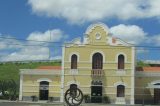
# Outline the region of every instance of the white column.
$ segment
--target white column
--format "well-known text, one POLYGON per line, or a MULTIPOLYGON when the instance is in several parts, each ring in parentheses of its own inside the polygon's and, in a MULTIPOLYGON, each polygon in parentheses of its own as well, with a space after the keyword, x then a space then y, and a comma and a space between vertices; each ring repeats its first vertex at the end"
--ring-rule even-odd
POLYGON ((21 71, 20 76, 20 83, 19 96, 19 100, 22 100, 22 96, 23 88, 23 73, 21 71))
POLYGON ((134 97, 135 91, 135 47, 132 47, 132 68, 131 72, 132 70, 131 75, 131 97, 130 104, 134 104, 134 99, 135 101, 134 97))
POLYGON ((60 102, 64 102, 64 59, 65 51, 65 47, 64 46, 66 45, 63 45, 62 50, 62 64, 61 77, 61 93, 60 102))

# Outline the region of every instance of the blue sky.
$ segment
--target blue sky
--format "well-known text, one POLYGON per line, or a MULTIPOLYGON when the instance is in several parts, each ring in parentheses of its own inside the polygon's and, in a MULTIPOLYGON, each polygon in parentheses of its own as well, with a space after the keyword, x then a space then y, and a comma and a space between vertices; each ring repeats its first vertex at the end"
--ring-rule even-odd
MULTIPOLYGON (((117 0, 94 0, 91 2, 84 0, 75 0, 77 1, 69 0, 15 0, 17 1, 9 0, 1 0, 0 3, 0 61, 10 61, 33 60, 43 60, 61 58, 61 50, 58 46, 63 43, 55 44, 51 44, 43 42, 31 42, 30 40, 53 42, 59 42, 70 41, 76 37, 80 37, 82 38, 85 31, 90 24, 97 22, 102 22, 106 24, 109 28, 110 33, 114 36, 120 38, 136 45, 145 46, 155 46, 160 47, 160 7, 160 0, 117 0), (26 45, 44 45, 42 46, 24 46, 26 45), (27 41, 17 40, 17 39, 24 39, 27 41), (49 57, 49 50, 51 55, 49 57), (13 37, 15 39, 9 39, 13 37)), ((150 50, 147 48, 137 48, 137 58, 144 60, 159 60, 160 58, 159 53, 160 49, 156 47, 156 50, 150 50)))

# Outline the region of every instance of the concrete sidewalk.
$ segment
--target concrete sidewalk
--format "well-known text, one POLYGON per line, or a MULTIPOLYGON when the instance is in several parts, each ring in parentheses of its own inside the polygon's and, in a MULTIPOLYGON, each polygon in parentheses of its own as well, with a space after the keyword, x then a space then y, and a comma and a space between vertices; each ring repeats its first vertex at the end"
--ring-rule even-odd
MULTIPOLYGON (((0 100, 0 106, 68 106, 66 104, 57 102, 49 103, 42 101, 35 102, 23 101, 12 101, 4 100, 0 100)), ((142 104, 130 105, 122 105, 108 104, 102 104, 88 103, 82 103, 81 106, 143 106, 142 104)), ((145 106, 160 106, 160 105, 144 105, 145 106)))

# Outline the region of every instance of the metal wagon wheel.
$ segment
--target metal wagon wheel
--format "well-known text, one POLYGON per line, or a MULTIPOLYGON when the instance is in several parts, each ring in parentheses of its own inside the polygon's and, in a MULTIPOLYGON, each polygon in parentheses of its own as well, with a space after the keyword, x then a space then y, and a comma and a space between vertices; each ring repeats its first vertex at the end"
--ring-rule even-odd
POLYGON ((83 95, 82 91, 78 88, 77 87, 76 94, 75 96, 73 91, 72 93, 70 89, 68 89, 65 94, 65 99, 66 103, 70 106, 78 106, 82 103, 83 99, 83 95))

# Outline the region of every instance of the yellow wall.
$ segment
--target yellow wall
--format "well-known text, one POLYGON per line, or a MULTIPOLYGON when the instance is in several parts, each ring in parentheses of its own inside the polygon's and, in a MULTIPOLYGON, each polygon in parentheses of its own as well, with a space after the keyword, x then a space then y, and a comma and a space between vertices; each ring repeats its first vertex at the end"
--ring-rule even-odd
MULTIPOLYGON (((150 77, 146 76, 148 77, 142 76, 138 76, 140 77, 135 77, 135 99, 144 99, 142 98, 147 99, 154 99, 154 88, 150 88, 149 85, 150 84, 154 81, 158 81, 159 79, 159 77, 149 76, 150 77)), ((151 71, 150 73, 152 73, 151 71)))
POLYGON ((23 96, 30 96, 37 95, 35 96, 39 97, 39 84, 40 86, 39 82, 36 82, 40 79, 43 78, 47 78, 51 80, 53 82, 49 82, 49 97, 60 97, 60 89, 61 81, 60 77, 61 78, 60 76, 48 75, 47 76, 43 75, 24 75, 23 78, 23 86, 22 84, 23 88, 22 86, 23 90, 23 96))
POLYGON ((91 94, 91 81, 97 79, 97 80, 101 80, 103 83, 103 95, 107 95, 108 96, 112 99, 114 98, 115 100, 117 90, 116 86, 113 85, 118 82, 122 82, 126 84, 125 93, 125 98, 130 99, 131 93, 131 76, 133 77, 131 74, 133 70, 133 63, 134 55, 131 47, 122 46, 110 46, 108 42, 107 41, 109 35, 108 34, 102 27, 98 26, 93 28, 91 32, 87 35, 89 38, 89 44, 88 44, 81 46, 76 44, 69 47, 65 47, 64 64, 64 75, 65 73, 64 79, 65 91, 69 88, 69 84, 71 84, 71 82, 77 83, 84 94, 91 94), (94 53, 95 53, 98 52, 102 54, 104 62, 103 63, 104 76, 95 78, 91 77, 92 63, 92 57, 94 53), (125 70, 126 74, 119 76, 119 74, 117 74, 118 64, 118 54, 124 54, 125 58, 125 70), (71 57, 75 53, 78 57, 78 65, 77 70, 78 68, 78 74, 74 75, 70 74, 71 68, 71 57), (96 34, 97 32, 101 34, 102 36, 100 40, 96 40, 96 34))

